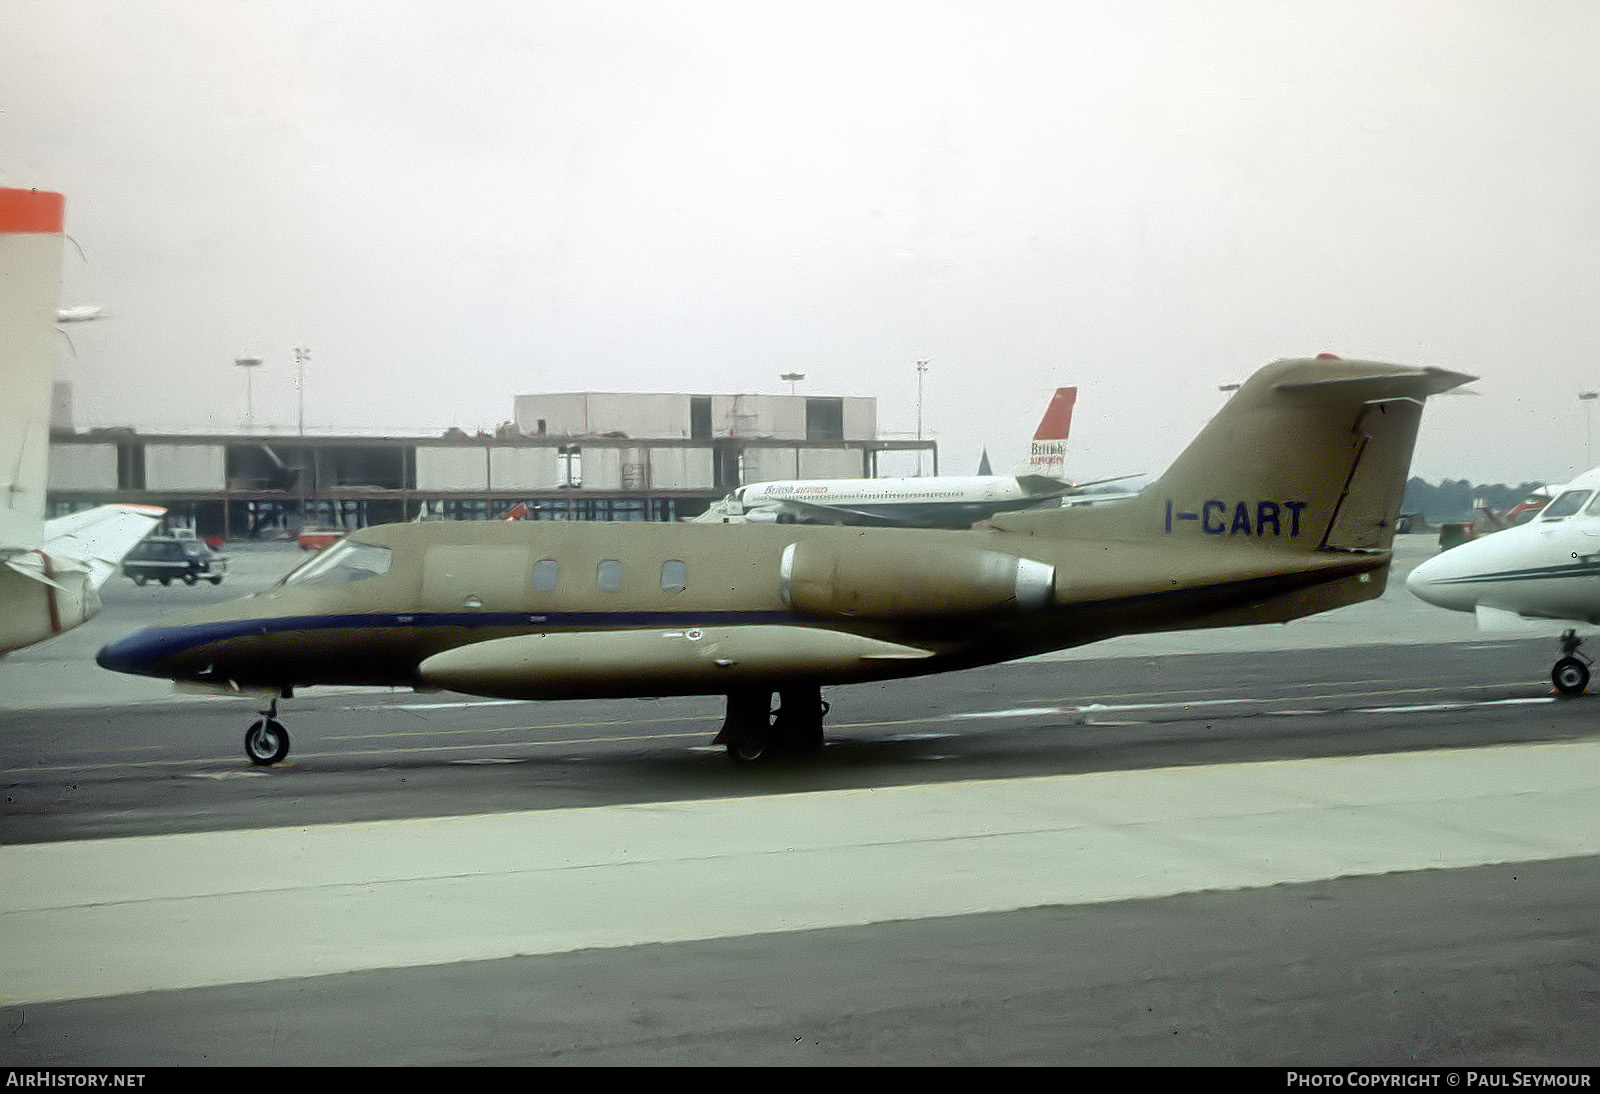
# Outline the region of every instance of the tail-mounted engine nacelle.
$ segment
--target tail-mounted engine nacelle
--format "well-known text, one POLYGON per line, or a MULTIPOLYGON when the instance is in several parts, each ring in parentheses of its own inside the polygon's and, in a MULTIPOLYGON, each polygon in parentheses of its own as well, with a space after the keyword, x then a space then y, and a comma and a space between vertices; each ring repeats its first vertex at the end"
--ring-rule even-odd
POLYGON ((807 541, 788 545, 783 554, 780 569, 780 589, 784 602, 796 611, 819 616, 888 619, 930 618, 1040 610, 1052 601, 1055 568, 1044 563, 997 552, 967 548, 934 547, 916 554, 866 547, 858 543, 845 545, 807 541))

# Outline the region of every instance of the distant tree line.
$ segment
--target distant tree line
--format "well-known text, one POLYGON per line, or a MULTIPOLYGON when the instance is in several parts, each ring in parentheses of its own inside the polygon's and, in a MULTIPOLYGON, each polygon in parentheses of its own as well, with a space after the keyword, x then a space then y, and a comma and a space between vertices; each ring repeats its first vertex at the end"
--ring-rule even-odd
POLYGON ((1416 476, 1408 480, 1401 507, 1403 513, 1418 515, 1430 525, 1478 520, 1481 516, 1476 507, 1479 502, 1502 514, 1525 499, 1531 492, 1544 484, 1539 482, 1527 482, 1514 486, 1502 484, 1474 484, 1464 480, 1443 480, 1435 486, 1416 476))

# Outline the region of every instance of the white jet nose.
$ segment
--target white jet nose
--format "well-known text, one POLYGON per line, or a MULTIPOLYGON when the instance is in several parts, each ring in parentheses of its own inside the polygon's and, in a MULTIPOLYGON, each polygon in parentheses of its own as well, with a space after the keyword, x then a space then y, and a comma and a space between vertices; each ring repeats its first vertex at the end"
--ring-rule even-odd
MULTIPOLYGON (((1412 570, 1406 579, 1406 588, 1415 596, 1435 606, 1458 611, 1475 611, 1478 597, 1476 588, 1471 584, 1459 580, 1467 574, 1467 567, 1459 565, 1465 556, 1450 557, 1450 552, 1427 560, 1412 570)), ((1453 550, 1462 551, 1462 546, 1453 550)))

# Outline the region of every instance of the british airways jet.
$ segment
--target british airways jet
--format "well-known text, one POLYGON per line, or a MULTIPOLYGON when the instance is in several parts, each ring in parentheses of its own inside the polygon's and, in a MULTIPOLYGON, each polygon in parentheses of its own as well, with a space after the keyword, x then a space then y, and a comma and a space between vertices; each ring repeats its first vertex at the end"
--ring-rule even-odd
POLYGON ((1032 440, 1029 457, 1008 476, 990 475, 772 481, 742 485, 692 521, 698 523, 762 523, 885 526, 962 529, 1002 512, 1058 506, 1063 499, 1080 493, 1087 487, 1121 479, 1099 480, 1078 485, 1063 478, 1065 448, 1078 389, 1064 386, 1056 391, 1032 440))
MULTIPOLYGON (((1595 468, 1566 484, 1532 520, 1444 551, 1411 571, 1406 588, 1423 600, 1447 609, 1475 613, 1480 627, 1487 629, 1521 624, 1521 620, 1547 620, 1600 625, 1600 468, 1595 468)), ((1571 695, 1581 693, 1589 683, 1591 658, 1583 653, 1575 629, 1567 629, 1560 638, 1561 654, 1552 669, 1552 682, 1558 691, 1571 695)))

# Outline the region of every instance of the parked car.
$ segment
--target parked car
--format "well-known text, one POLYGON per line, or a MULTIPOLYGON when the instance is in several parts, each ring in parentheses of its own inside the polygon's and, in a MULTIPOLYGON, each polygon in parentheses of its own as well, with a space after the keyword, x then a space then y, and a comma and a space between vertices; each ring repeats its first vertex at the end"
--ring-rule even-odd
POLYGON ((154 579, 166 587, 176 578, 189 586, 203 579, 220 586, 228 569, 228 557, 215 553, 200 539, 162 536, 151 536, 138 543, 123 559, 122 572, 140 586, 154 579))
POLYGON ((303 550, 321 550, 342 538, 346 533, 342 530, 331 530, 316 528, 309 528, 300 532, 297 537, 298 546, 303 550))

